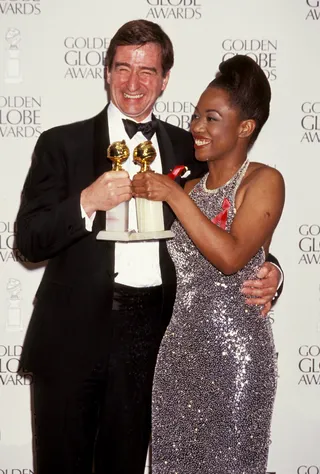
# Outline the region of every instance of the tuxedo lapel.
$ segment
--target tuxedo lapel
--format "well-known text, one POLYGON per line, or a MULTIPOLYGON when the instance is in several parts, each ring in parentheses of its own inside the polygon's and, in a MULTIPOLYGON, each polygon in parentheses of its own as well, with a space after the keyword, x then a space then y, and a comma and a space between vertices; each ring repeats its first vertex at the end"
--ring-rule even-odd
POLYGON ((112 167, 112 163, 107 157, 107 150, 110 144, 107 111, 108 107, 107 105, 100 114, 95 117, 94 122, 94 133, 93 156, 94 162, 95 180, 106 171, 110 171, 112 167))
POLYGON ((167 132, 163 123, 158 120, 157 132, 157 136, 161 157, 163 174, 168 174, 173 166, 175 166, 175 162, 176 160, 171 140, 167 132))
MULTIPOLYGON (((161 158, 162 166, 162 174, 168 174, 175 167, 177 163, 177 159, 175 155, 172 143, 164 124, 158 120, 157 136, 161 158)), ((164 221, 165 229, 169 229, 175 218, 175 216, 170 207, 167 203, 163 203, 164 221)))
MULTIPOLYGON (((107 113, 108 105, 107 105, 100 114, 95 117, 94 122, 93 152, 94 171, 95 179, 96 179, 104 173, 112 169, 112 165, 111 161, 107 157, 107 150, 110 144, 108 121, 108 117, 107 113)), ((98 231, 105 229, 105 211, 98 211, 94 223, 94 229, 98 231)))

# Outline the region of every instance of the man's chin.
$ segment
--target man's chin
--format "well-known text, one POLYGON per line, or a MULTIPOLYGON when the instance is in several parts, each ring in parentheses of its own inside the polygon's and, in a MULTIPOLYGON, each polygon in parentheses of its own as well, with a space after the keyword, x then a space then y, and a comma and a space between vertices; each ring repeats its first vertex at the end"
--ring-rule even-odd
POLYGON ((129 117, 136 121, 141 121, 149 115, 149 113, 144 111, 141 111, 141 109, 138 109, 130 107, 124 107, 120 108, 119 106, 120 111, 125 115, 128 117, 129 117))

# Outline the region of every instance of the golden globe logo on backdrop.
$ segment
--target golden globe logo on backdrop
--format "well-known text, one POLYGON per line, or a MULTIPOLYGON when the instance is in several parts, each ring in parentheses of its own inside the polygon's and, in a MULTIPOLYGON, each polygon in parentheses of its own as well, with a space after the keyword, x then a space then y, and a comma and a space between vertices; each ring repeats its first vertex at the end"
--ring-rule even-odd
POLYGON ((308 10, 308 12, 305 18, 307 20, 319 20, 320 18, 320 0, 305 0, 308 10))
POLYGON ((16 226, 14 222, 6 221, 0 221, 0 263, 17 262, 27 262, 27 260, 15 246, 15 240, 16 226))
POLYGON ((146 16, 147 19, 154 21, 164 19, 189 20, 197 20, 201 19, 202 15, 201 10, 201 0, 145 0, 148 6, 148 10, 146 16))
POLYGON ((190 126, 191 117, 194 111, 195 106, 191 102, 185 101, 164 101, 158 100, 155 105, 153 112, 156 117, 157 118, 163 121, 187 130, 189 130, 190 126))
POLYGON ((299 228, 299 234, 300 238, 299 243, 299 250, 302 251, 298 264, 320 264, 320 225, 316 224, 302 224, 299 228))
POLYGON ((18 15, 39 15, 41 12, 41 5, 40 0, 25 0, 21 1, 13 0, 0 0, 0 15, 5 15, 9 14, 18 15))
POLYGON ((313 465, 307 466, 309 465, 300 465, 297 470, 297 474, 320 474, 320 466, 313 465))
POLYGON ((299 347, 299 355, 300 359, 298 364, 299 372, 299 380, 298 385, 303 385, 307 386, 316 385, 320 385, 320 345, 303 345, 299 347))
POLYGON ((65 51, 64 56, 64 62, 67 67, 64 74, 64 79, 104 79, 104 64, 106 51, 109 45, 110 39, 103 37, 86 37, 84 36, 78 37, 69 36, 64 39, 64 47, 65 51))
POLYGON ((17 371, 22 350, 22 345, 0 345, 0 386, 30 386, 33 382, 33 378, 32 374, 24 374, 26 375, 17 374, 17 371))
POLYGON ((15 278, 9 278, 6 285, 7 297, 7 307, 5 317, 5 327, 7 332, 17 331, 21 331, 24 329, 23 325, 22 310, 21 306, 22 298, 22 288, 21 281, 15 278))
POLYGON ((269 319, 271 324, 274 324, 276 320, 275 315, 275 311, 273 307, 268 313, 267 316, 268 320, 269 319))
POLYGON ((278 44, 277 40, 263 39, 239 39, 241 38, 231 39, 230 38, 223 40, 222 45, 223 52, 222 55, 222 61, 226 60, 238 54, 246 55, 255 60, 264 71, 269 81, 273 81, 277 79, 276 66, 278 44))
POLYGON ((32 470, 27 468, 15 468, 7 469, 5 468, 1 469, 0 467, 0 474, 36 474, 35 471, 32 470))
POLYGON ((21 83, 23 79, 22 74, 21 68, 20 45, 22 38, 21 33, 19 29, 14 27, 7 28, 5 35, 5 40, 6 44, 4 56, 4 81, 9 84, 16 84, 21 83))
POLYGON ((301 110, 303 115, 301 121, 301 125, 303 132, 300 142, 306 144, 316 143, 320 143, 320 102, 307 101, 301 104, 301 110))
POLYGON ((41 115, 42 99, 40 96, 36 97, 32 96, 18 96, 0 96, 0 138, 38 138, 41 132, 41 115))

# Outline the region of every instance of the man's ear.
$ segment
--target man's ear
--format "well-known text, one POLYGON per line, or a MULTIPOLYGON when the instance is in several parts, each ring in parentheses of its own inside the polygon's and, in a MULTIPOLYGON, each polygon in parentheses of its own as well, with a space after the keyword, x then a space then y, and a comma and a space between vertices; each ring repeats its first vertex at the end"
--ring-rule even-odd
POLYGON ((162 87, 161 89, 163 92, 166 88, 169 80, 170 75, 170 71, 169 70, 163 78, 162 87))
POLYGON ((240 126, 239 137, 242 138, 250 137, 254 131, 256 127, 256 123, 255 120, 249 119, 241 122, 240 126))
POLYGON ((111 74, 108 67, 106 67, 105 70, 105 79, 108 84, 110 84, 111 74))

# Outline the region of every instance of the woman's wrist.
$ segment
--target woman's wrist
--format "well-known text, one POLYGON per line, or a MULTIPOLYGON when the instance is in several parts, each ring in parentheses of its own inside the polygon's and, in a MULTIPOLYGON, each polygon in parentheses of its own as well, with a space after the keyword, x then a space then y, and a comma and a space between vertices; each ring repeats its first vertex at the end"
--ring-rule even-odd
POLYGON ((172 182, 172 186, 170 191, 166 200, 167 203, 171 208, 173 203, 177 203, 181 196, 186 195, 184 191, 181 187, 181 186, 176 183, 173 180, 172 182))

